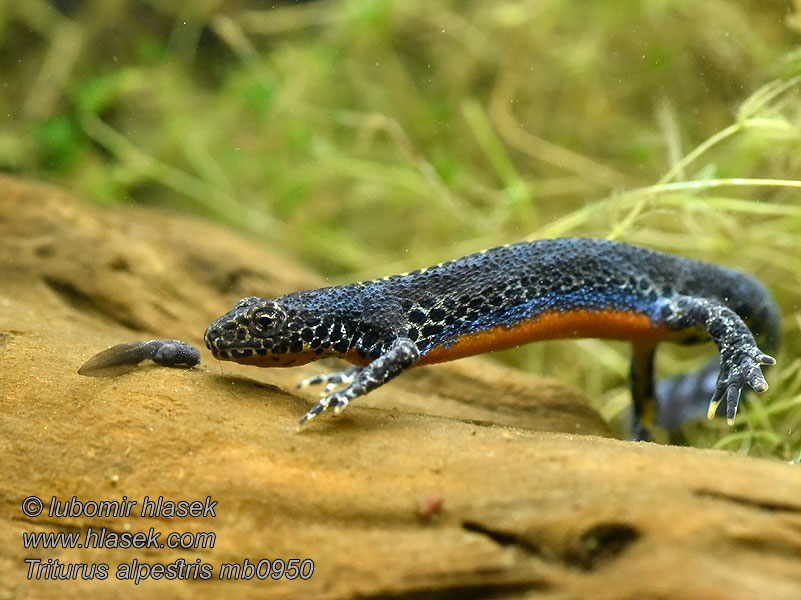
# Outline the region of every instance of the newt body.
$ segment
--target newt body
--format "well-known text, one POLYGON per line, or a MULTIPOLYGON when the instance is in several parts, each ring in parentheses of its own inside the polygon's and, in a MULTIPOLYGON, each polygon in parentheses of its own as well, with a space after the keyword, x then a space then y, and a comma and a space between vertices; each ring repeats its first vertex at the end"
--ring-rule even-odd
POLYGON ((718 347, 721 365, 710 406, 710 415, 725 398, 729 423, 733 422, 741 389, 747 384, 759 393, 768 388, 759 366, 776 362, 756 346, 755 333, 766 350, 775 348, 779 340, 779 313, 767 289, 752 276, 736 270, 682 258, 618 242, 580 238, 566 238, 521 243, 495 248, 413 272, 364 282, 293 293, 275 299, 245 298, 206 329, 205 342, 216 358, 267 367, 297 365, 328 356, 342 357, 360 367, 338 374, 314 378, 314 382, 349 383, 344 389, 330 393, 301 418, 301 425, 332 405, 338 413, 351 401, 414 366, 435 363, 545 339, 589 337, 628 340, 633 344, 632 387, 636 418, 635 437, 645 437, 639 422, 654 412, 653 353, 659 342, 692 343, 712 339, 718 347))

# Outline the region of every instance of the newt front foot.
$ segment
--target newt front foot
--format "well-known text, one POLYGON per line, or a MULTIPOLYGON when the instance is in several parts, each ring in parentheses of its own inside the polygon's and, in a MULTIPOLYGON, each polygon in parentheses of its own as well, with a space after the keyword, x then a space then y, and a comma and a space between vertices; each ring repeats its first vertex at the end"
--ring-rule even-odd
POLYGON ((363 368, 356 366, 351 366, 345 370, 311 377, 301 381, 295 386, 298 390, 312 385, 316 385, 326 383, 321 395, 328 395, 339 385, 351 383, 356 376, 363 368))
POLYGON ((298 431, 309 421, 320 414, 327 409, 333 406, 335 416, 339 414, 347 407, 351 399, 346 392, 346 390, 343 390, 330 394, 315 404, 300 420, 297 426, 298 431))

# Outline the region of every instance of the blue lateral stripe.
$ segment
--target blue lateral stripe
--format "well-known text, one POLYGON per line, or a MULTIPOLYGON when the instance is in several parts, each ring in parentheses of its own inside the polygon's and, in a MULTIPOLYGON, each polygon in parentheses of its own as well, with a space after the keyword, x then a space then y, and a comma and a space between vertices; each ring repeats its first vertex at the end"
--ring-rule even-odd
POLYGON ((500 326, 511 327, 518 323, 534 318, 542 313, 553 311, 568 312, 572 310, 586 310, 590 312, 599 312, 606 309, 629 311, 646 315, 656 324, 658 308, 654 303, 645 298, 631 294, 616 294, 609 291, 600 292, 580 290, 575 292, 547 294, 518 305, 500 308, 495 311, 483 315, 471 323, 455 325, 445 329, 442 334, 423 349, 423 353, 434 347, 441 346, 448 348, 458 341, 459 337, 500 326))

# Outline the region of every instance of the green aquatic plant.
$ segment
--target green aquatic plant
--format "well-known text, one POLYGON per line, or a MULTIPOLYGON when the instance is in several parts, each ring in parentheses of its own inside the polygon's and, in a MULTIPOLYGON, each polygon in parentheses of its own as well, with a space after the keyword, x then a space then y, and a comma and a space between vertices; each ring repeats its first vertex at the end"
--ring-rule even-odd
MULTIPOLYGON (((342 282, 399 272, 511 241, 564 235, 607 237, 755 272, 771 288, 784 314, 785 344, 768 376, 772 390, 746 403, 737 430, 725 436, 714 421, 686 427, 683 434, 693 445, 723 447, 790 460, 798 456, 801 439, 797 356, 801 355, 801 253, 800 218, 801 54, 796 47, 800 18, 779 3, 670 0, 635 4, 622 0, 578 4, 561 0, 483 2, 370 0, 265 4, 256 1, 187 3, 122 0, 115 2, 29 0, 6 3, 0 14, 0 59, 5 83, 0 96, 0 169, 52 180, 91 200, 108 204, 135 202, 197 213, 255 235, 342 282)), ((588 340, 535 345, 501 355, 504 361, 576 382, 610 420, 624 410, 628 360, 624 346, 588 340)), ((660 370, 668 374, 695 367, 701 359, 697 351, 662 351, 660 370)))

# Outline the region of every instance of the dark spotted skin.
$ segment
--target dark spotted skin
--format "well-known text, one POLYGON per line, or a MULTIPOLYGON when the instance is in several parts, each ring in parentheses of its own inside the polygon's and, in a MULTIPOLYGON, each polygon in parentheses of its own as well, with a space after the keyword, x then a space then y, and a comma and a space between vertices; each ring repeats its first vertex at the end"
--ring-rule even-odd
MULTIPOLYGON (((747 384, 758 392, 768 388, 759 366, 776 362, 759 349, 746 321, 766 348, 776 348, 779 338, 779 314, 769 292, 752 275, 613 241, 568 238, 521 243, 495 248, 414 272, 353 284, 292 293, 275 299, 244 298, 206 330, 205 343, 216 358, 263 366, 291 366, 334 355, 363 367, 339 378, 350 385, 325 397, 302 418, 301 424, 331 406, 340 412, 350 400, 379 386, 414 365, 434 363, 542 339, 569 337, 597 337, 632 341, 632 385, 636 417, 634 437, 646 437, 639 421, 653 414, 653 355, 658 342, 692 343, 712 339, 719 348, 721 366, 711 404, 726 400, 729 420, 734 418, 741 389, 747 384)), ((336 381, 337 376, 316 378, 315 382, 336 381)))

